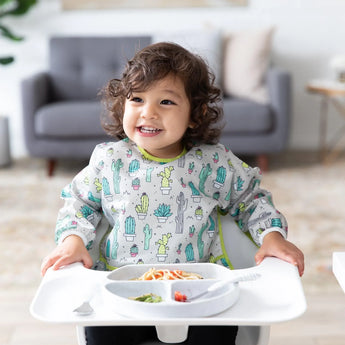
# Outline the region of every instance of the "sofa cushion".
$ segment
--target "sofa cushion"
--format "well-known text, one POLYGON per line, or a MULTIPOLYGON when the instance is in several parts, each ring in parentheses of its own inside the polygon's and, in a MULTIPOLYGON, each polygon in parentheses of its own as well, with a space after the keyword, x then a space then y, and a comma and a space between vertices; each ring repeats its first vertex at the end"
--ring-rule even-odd
POLYGON ((75 102, 70 101, 66 102, 59 102, 46 105, 39 109, 35 118, 35 127, 37 135, 41 137, 71 138, 75 139, 80 138, 105 137, 106 135, 100 124, 101 104, 99 101, 85 101, 75 102))
POLYGON ((270 106, 251 101, 244 99, 225 98, 223 102, 224 112, 224 119, 225 125, 222 131, 222 135, 229 134, 237 134, 262 133, 269 132, 273 127, 273 115, 270 106))
POLYGON ((132 58, 136 51, 150 44, 151 40, 151 36, 133 37, 129 36, 103 37, 53 37, 50 41, 50 54, 49 59, 53 96, 56 101, 75 100, 80 100, 84 99, 91 100, 95 99, 100 89, 111 79, 120 77, 122 73, 127 60, 132 58))
POLYGON ((270 59, 271 47, 271 42, 273 34, 273 28, 269 28, 259 30, 245 31, 229 34, 224 43, 224 66, 223 87, 225 95, 231 95, 237 97, 242 97, 262 103, 268 103, 268 94, 265 82, 265 77, 270 59))
POLYGON ((163 41, 176 43, 182 46, 191 52, 199 55, 204 59, 205 59, 215 76, 217 85, 221 85, 222 81, 222 38, 221 33, 217 30, 201 30, 197 31, 168 32, 160 32, 153 35, 152 39, 153 43, 161 42, 163 41))

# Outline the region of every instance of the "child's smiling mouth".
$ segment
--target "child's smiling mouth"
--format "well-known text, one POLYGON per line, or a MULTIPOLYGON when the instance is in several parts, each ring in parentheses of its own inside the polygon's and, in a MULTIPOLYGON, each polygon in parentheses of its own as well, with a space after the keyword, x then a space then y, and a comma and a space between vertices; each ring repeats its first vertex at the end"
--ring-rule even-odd
POLYGON ((142 126, 138 126, 137 129, 140 133, 145 134, 152 135, 160 133, 162 130, 158 128, 142 126))

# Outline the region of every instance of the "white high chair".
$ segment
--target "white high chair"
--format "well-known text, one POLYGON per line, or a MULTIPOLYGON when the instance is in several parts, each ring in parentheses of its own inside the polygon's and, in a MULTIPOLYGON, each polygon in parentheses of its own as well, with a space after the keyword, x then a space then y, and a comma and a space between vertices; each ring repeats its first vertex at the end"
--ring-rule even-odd
MULTIPOLYGON (((224 243, 228 256, 235 269, 249 268, 250 267, 255 266, 254 256, 258 249, 254 243, 239 229, 231 217, 227 216, 221 217, 221 221, 224 243)), ((236 341, 236 345, 267 345, 269 341, 270 330, 270 326, 239 326, 238 334, 236 341)), ((108 226, 105 219, 103 219, 98 229, 96 242, 93 248, 98 248, 98 244, 108 226)), ((78 345, 86 345, 85 334, 85 328, 82 326, 77 326, 78 345)), ((157 345, 163 343, 157 339, 157 341, 144 343, 141 345, 157 345)), ((94 252, 90 254, 94 257, 98 254, 94 252)))

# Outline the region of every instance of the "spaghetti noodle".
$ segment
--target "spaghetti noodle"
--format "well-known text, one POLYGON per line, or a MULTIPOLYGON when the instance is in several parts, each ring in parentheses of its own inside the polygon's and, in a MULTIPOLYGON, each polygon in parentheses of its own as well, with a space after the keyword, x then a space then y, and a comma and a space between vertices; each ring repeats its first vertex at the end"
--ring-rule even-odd
POLYGON ((196 273, 188 272, 182 270, 178 270, 160 269, 151 268, 151 269, 144 273, 143 275, 136 279, 137 280, 193 280, 202 279, 204 278, 200 275, 196 273))

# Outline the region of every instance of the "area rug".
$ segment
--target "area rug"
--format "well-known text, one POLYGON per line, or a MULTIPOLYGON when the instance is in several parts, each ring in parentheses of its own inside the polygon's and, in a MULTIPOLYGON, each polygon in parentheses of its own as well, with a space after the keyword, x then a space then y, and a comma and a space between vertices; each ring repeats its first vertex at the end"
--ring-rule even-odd
MULTIPOLYGON (((295 155, 274 156, 269 171, 264 173, 262 186, 272 192, 275 205, 288 218, 289 228, 289 240, 296 244, 305 254, 306 268, 302 281, 305 291, 309 293, 331 292, 339 287, 331 269, 333 251, 345 251, 344 225, 345 221, 345 157, 340 158, 329 165, 322 165, 314 155, 295 155)), ((62 203, 59 197, 61 190, 86 163, 82 162, 60 162, 53 178, 47 177, 45 162, 41 160, 28 158, 15 161, 9 168, 0 168, 0 262, 0 289, 11 288, 25 288, 38 286, 41 279, 40 272, 40 265, 43 257, 49 253, 55 246, 53 239, 57 212, 62 203)))

